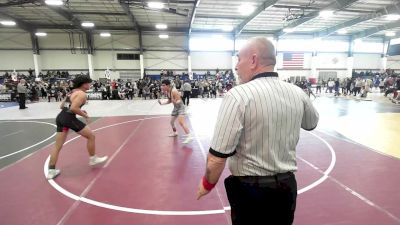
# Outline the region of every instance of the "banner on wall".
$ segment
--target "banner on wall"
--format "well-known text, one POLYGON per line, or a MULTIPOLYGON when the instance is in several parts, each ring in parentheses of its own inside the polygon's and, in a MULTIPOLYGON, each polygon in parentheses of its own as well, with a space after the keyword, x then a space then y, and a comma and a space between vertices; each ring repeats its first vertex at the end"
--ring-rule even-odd
POLYGON ((14 68, 14 70, 11 74, 11 79, 14 81, 18 81, 18 78, 16 70, 14 68))
POLYGON ((106 77, 109 81, 111 78, 111 71, 107 68, 105 71, 105 79, 106 77))
POLYGON ((304 66, 304 53, 285 53, 287 52, 283 53, 283 69, 302 69, 304 66))

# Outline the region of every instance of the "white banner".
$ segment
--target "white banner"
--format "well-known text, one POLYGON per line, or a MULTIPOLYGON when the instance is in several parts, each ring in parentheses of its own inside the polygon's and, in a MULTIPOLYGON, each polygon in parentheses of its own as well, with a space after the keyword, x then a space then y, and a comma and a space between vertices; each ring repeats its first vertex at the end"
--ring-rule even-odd
POLYGON ((106 71, 105 69, 105 79, 106 77, 109 81, 111 78, 111 72, 108 68, 106 71))
POLYGON ((17 73, 15 70, 11 73, 11 77, 13 81, 18 81, 17 74, 17 73))

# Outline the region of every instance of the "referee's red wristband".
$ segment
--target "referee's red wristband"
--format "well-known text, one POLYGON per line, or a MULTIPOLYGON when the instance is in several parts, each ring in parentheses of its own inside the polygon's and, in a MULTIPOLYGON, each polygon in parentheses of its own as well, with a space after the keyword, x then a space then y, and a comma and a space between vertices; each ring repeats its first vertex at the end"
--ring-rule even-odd
POLYGON ((213 184, 209 183, 207 179, 203 176, 202 180, 202 184, 205 189, 209 191, 210 191, 214 188, 216 184, 213 184))

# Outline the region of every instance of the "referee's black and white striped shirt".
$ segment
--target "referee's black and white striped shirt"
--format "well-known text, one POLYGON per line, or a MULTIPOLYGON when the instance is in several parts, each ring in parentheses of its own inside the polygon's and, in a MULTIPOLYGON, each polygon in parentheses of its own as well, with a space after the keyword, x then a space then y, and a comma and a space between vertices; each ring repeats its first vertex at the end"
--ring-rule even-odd
POLYGON ((313 106, 309 98, 302 89, 296 86, 279 80, 277 73, 270 72, 257 75, 252 81, 238 86, 230 90, 226 95, 222 103, 219 113, 210 150, 210 153, 219 157, 229 157, 229 168, 233 176, 268 176, 297 170, 296 157, 295 149, 299 139, 300 128, 307 130, 313 130, 317 125, 319 118, 319 114, 313 106))

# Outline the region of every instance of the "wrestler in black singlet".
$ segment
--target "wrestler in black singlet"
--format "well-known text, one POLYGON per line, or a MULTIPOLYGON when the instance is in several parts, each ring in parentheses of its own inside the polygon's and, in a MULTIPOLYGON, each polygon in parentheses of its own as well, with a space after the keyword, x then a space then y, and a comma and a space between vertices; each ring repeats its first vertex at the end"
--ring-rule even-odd
MULTIPOLYGON (((68 93, 66 98, 65 103, 69 103, 69 107, 63 107, 62 111, 60 112, 56 118, 57 132, 64 132, 69 130, 67 129, 72 129, 73 131, 78 132, 82 130, 82 129, 87 125, 78 119, 77 120, 76 114, 71 111, 70 108, 72 103, 70 98, 72 94, 75 91, 70 91, 72 92, 68 93)), ((81 108, 84 104, 83 104, 79 107, 81 108)))

